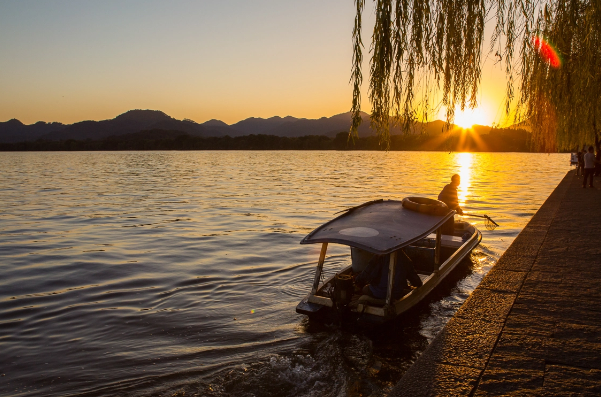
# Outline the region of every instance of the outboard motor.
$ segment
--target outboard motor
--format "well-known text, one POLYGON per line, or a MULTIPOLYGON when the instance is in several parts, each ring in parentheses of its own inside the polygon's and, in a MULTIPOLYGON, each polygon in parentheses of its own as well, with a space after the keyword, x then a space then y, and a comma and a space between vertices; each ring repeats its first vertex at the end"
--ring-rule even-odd
POLYGON ((342 307, 347 306, 351 302, 352 298, 354 292, 353 279, 350 275, 346 275, 336 274, 335 278, 334 289, 334 295, 333 299, 337 307, 342 307))

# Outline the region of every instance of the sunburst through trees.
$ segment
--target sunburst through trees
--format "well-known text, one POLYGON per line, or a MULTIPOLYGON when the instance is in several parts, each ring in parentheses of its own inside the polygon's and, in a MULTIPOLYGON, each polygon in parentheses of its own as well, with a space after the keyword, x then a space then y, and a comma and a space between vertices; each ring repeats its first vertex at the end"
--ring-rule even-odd
MULTIPOLYGON (((489 51, 503 63, 507 79, 505 114, 516 123, 524 122, 531 128, 533 149, 547 152, 573 148, 585 142, 592 143, 600 131, 597 125, 601 120, 601 0, 558 0, 554 1, 518 0, 375 0, 376 18, 370 49, 369 98, 372 104, 371 122, 384 148, 389 146, 391 124, 397 124, 407 133, 416 121, 427 121, 440 106, 445 106, 447 123, 453 123, 455 109, 476 108, 480 81, 483 51, 489 51), (494 23, 489 49, 483 49, 485 23, 494 23), (437 97, 441 98, 436 104, 432 101, 437 97)), ((360 122, 363 47, 361 35, 361 18, 366 0, 354 0, 357 10, 353 32, 354 55, 351 78, 354 88, 353 92, 351 136, 355 135, 360 122)))

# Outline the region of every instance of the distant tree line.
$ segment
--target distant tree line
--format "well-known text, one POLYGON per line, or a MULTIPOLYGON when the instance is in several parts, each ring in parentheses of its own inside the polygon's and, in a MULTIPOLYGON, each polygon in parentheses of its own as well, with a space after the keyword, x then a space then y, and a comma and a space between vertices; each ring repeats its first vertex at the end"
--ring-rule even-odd
MULTIPOLYGON (((76 140, 72 139, 57 141, 40 140, 28 142, 12 143, 0 143, 0 151, 112 151, 135 150, 383 150, 377 136, 355 138, 353 142, 348 140, 348 132, 340 132, 334 138, 317 135, 310 135, 298 137, 285 137, 270 135, 249 135, 237 137, 202 137, 190 135, 180 131, 164 130, 149 130, 130 134, 115 136, 99 140, 76 140)), ((405 150, 481 151, 491 151, 495 152, 510 151, 525 152, 530 151, 530 134, 523 130, 504 129, 487 134, 467 133, 463 132, 443 133, 433 136, 427 134, 395 135, 391 136, 390 149, 394 151, 405 150)))

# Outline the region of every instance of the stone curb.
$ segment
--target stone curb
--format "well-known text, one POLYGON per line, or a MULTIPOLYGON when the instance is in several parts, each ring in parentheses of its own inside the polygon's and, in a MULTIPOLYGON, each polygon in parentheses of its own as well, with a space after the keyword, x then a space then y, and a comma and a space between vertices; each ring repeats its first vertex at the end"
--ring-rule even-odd
MULTIPOLYGON (((553 263, 560 260, 566 249, 566 241, 557 242, 555 236, 563 235, 553 230, 553 239, 548 235, 557 217, 566 225, 571 225, 587 219, 575 218, 575 214, 559 211, 568 192, 572 190, 576 177, 574 171, 570 170, 519 235, 454 316, 404 375, 390 393, 392 397, 409 396, 537 395, 541 394, 545 383, 545 395, 559 395, 569 390, 553 392, 553 383, 545 382, 545 374, 549 374, 548 379, 560 378, 569 372, 581 379, 588 379, 590 386, 601 385, 601 362, 597 373, 592 373, 585 367, 577 367, 566 370, 559 365, 548 364, 549 346, 553 339, 550 334, 557 325, 557 319, 550 321, 542 309, 535 314, 529 308, 528 297, 532 290, 545 294, 544 285, 553 285, 556 280, 549 271, 541 272, 538 265, 546 260, 553 263), (596 376, 598 384, 589 381, 596 376)), ((596 362, 593 357, 583 357, 584 362, 595 361, 590 370, 596 370, 596 362)), ((595 336, 595 342, 601 342, 601 334, 595 336)), ((589 192, 599 199, 598 192, 589 192)), ((598 238, 601 242, 601 231, 597 231, 598 238)), ((595 200, 588 195, 584 200, 595 200)), ((539 302, 533 298, 533 304, 539 302)), ((574 282, 578 284, 578 276, 574 282)))

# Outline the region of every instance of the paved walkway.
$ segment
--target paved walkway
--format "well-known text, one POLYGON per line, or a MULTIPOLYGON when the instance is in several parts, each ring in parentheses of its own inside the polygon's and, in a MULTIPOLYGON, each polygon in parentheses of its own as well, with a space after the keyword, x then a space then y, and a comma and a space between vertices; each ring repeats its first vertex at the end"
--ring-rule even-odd
POLYGON ((487 396, 492 395, 601 396, 601 190, 601 178, 595 178, 596 189, 581 188, 582 180, 571 170, 466 302, 394 388, 390 396, 487 396))

